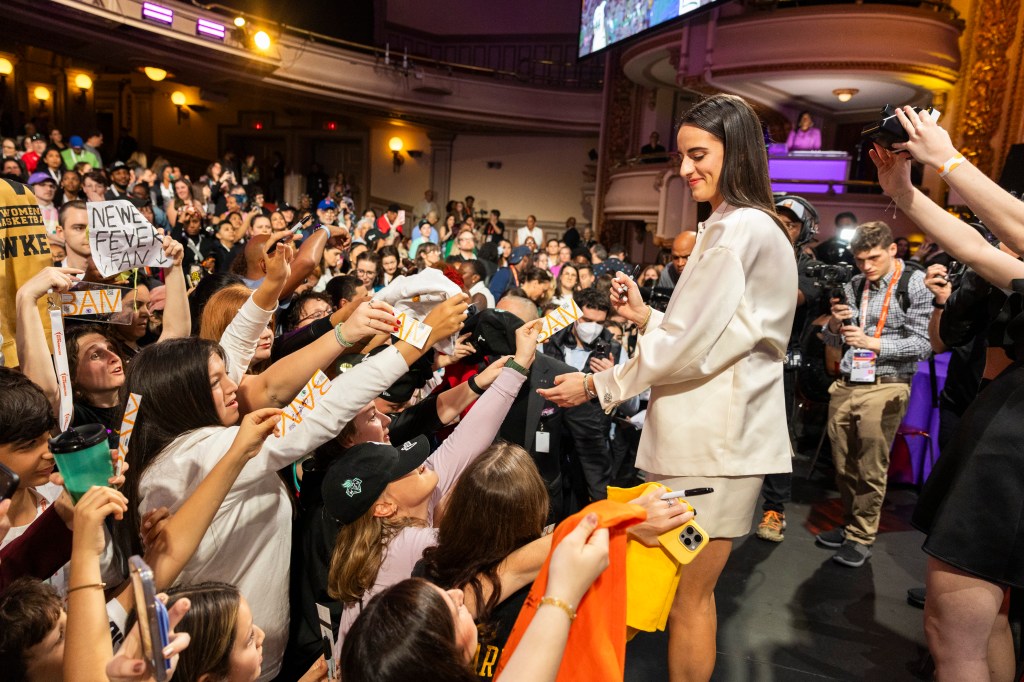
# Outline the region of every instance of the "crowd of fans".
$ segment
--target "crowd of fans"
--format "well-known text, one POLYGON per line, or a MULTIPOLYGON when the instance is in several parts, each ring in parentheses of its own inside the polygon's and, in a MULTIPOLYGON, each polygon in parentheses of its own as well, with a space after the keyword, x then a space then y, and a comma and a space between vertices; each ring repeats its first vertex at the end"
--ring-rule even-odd
MULTIPOLYGON (((193 179, 168 160, 133 151, 125 160, 105 161, 102 136, 28 133, 23 139, 3 138, 3 178, 29 187, 40 210, 52 261, 17 290, 18 370, 0 369, 0 463, 20 476, 20 486, 0 507, 0 665, 16 679, 148 679, 125 558, 140 555, 153 570, 155 588, 165 592, 172 633, 168 650, 176 679, 322 680, 335 662, 347 680, 405 679, 410 670, 430 671, 429 679, 493 677, 500 665, 508 679, 553 680, 581 598, 609 562, 609 525, 585 509, 617 485, 629 488, 643 481, 633 465, 646 402, 640 397, 608 415, 595 402, 564 410, 536 397, 559 373, 603 370, 627 359, 638 330, 611 310, 608 293, 614 274, 624 271, 649 290, 678 278, 681 267, 627 264, 623 245, 604 246, 570 217, 563 232, 546 235, 532 215, 517 229, 505 226, 498 209, 476 218, 473 196, 438 209, 429 190, 408 214, 397 206, 358 214, 342 174, 332 183, 315 176, 298 207, 267 200, 252 160, 226 155, 193 179), (75 428, 102 423, 115 453, 128 394, 143 396, 123 473, 71 503, 47 443, 61 411, 41 303, 83 282, 122 287, 124 320, 65 319, 75 428), (126 199, 158 230, 170 268, 144 268, 102 277, 88 242, 88 202, 126 199), (431 336, 418 346, 402 340, 390 290, 407 302, 421 289, 444 292, 444 301, 420 309, 431 336), (514 655, 501 656, 533 582, 544 573, 548 591, 514 655), (334 383, 315 410, 285 429, 292 399, 319 370, 334 383), (574 301, 581 317, 538 346, 543 315, 574 301), (325 648, 318 605, 326 606, 334 640, 325 648), (576 528, 563 537, 550 532, 566 518, 576 528)), ((633 501, 650 510, 648 521, 630 528, 631 537, 649 542, 691 517, 678 505, 666 513, 657 495, 638 493, 633 501)))
MULTIPOLYGON (((625 566, 624 542, 656 548, 658 536, 694 518, 685 505, 667 504, 634 465, 650 390, 605 410, 583 378, 586 401, 548 400, 557 375, 601 373, 631 359, 654 308, 664 309, 688 264, 699 235, 681 232, 658 263, 630 265, 623 244, 603 245, 570 217, 559 234, 545 233, 532 214, 518 229, 506 226, 498 209, 478 219, 472 196, 439 209, 429 190, 408 214, 397 205, 358 214, 349 185, 316 169, 299 207, 263 192, 254 159, 225 155, 194 180, 165 159, 149 160, 138 150, 105 165, 102 136, 28 133, 23 139, 3 138, 3 180, 32 188, 53 261, 24 280, 16 294, 18 371, 0 366, 0 465, 21 479, 0 504, 0 667, 11 680, 324 680, 331 674, 350 681, 506 679, 555 680, 579 630, 592 645, 607 628, 624 648, 624 626, 607 615, 625 566), (65 338, 73 400, 72 428, 102 424, 114 463, 127 407, 141 396, 123 466, 112 464, 108 487, 92 487, 73 503, 49 446, 63 408, 40 304, 84 282, 122 289, 124 319, 65 319, 65 338), (168 268, 146 267, 103 278, 89 248, 87 203, 125 198, 158 230, 168 268), (129 556, 143 558, 169 615, 166 648, 153 654, 128 569, 129 556), (643 321, 611 303, 637 289, 650 306, 643 321), (567 306, 577 319, 547 336, 544 315, 567 306)), ((907 158, 878 147, 872 152, 883 189, 933 238, 914 252, 884 224, 839 215, 836 228, 856 227, 851 237, 814 244, 818 213, 801 197, 777 197, 775 216, 792 244, 798 272, 797 311, 785 363, 785 398, 791 425, 799 397, 823 392, 845 523, 816 537, 846 567, 864 566, 878 531, 889 452, 919 357, 954 348, 943 408, 942 456, 913 521, 930 536, 925 628, 941 679, 1010 679, 1014 666, 1007 586, 1019 586, 1015 509, 1021 490, 1013 412, 1023 375, 1013 359, 1019 350, 1021 206, 957 156, 943 130, 909 110, 899 114, 912 139, 905 150, 941 170, 989 227, 961 224, 910 186, 907 158), (851 262, 863 273, 852 280, 821 275, 819 265, 851 262), (863 350, 872 350, 871 381, 857 379, 863 350), (980 493, 996 503, 971 506, 980 493), (1007 244, 993 250, 994 232, 1007 244)), ((760 539, 783 541, 791 474, 764 475, 760 539)))

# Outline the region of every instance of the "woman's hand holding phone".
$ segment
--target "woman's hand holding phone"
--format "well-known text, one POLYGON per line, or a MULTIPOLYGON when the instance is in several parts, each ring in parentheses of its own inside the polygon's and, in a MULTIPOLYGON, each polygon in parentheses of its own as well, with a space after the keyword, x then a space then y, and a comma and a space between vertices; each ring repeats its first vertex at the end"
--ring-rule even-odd
MULTIPOLYGON (((154 679, 148 672, 148 666, 144 656, 139 626, 137 622, 134 627, 130 630, 118 652, 106 667, 106 674, 111 682, 149 682, 154 679)), ((167 671, 167 680, 172 679, 180 654, 189 646, 190 638, 189 633, 177 633, 173 630, 181 621, 190 608, 190 602, 186 597, 176 601, 168 611, 169 630, 167 647, 162 652, 165 659, 171 661, 171 666, 167 671)), ((165 605, 168 599, 166 594, 162 593, 157 596, 165 605)))
POLYGON ((659 545, 659 536, 684 524, 693 519, 694 513, 688 509, 686 505, 680 503, 675 500, 663 500, 664 488, 657 486, 653 486, 643 495, 629 502, 642 507, 647 511, 647 519, 642 523, 632 526, 628 530, 629 536, 647 546, 654 547, 659 545))

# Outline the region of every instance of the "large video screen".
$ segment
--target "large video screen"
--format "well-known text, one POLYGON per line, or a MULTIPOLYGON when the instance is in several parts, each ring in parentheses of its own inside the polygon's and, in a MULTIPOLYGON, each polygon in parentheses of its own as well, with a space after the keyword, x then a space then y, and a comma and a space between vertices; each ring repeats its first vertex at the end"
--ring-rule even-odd
POLYGON ((582 0, 578 57, 583 57, 606 48, 616 43, 668 22, 720 3, 725 0, 582 0))

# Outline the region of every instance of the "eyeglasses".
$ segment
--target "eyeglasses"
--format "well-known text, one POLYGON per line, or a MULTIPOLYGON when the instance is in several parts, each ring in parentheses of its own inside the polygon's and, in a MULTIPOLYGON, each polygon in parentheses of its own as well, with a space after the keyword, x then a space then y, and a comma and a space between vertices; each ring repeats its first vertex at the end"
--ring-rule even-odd
POLYGON ((355 274, 361 278, 369 277, 373 277, 377 275, 376 270, 369 270, 357 269, 355 274))
POLYGON ((301 323, 314 320, 321 319, 328 316, 332 312, 330 308, 323 308, 311 312, 300 318, 299 321, 301 323))

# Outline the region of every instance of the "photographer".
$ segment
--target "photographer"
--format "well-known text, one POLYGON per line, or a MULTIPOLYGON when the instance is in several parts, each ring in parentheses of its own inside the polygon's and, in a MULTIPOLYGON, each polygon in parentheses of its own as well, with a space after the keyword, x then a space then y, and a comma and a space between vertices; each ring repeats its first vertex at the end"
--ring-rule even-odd
MULTIPOLYGON (((807 273, 807 268, 818 262, 802 248, 811 241, 817 232, 819 219, 816 209, 809 202, 798 196, 781 196, 775 203, 777 213, 794 245, 798 276, 797 307, 789 342, 784 373, 784 385, 787 415, 791 440, 795 441, 794 422, 796 379, 802 356, 800 346, 804 331, 819 303, 821 290, 807 273)), ((758 538, 773 542, 781 542, 784 538, 785 523, 784 505, 791 501, 792 472, 766 474, 761 492, 763 498, 762 517, 756 532, 758 538)))
POLYGON ((815 537, 821 545, 838 550, 832 560, 853 568, 862 566, 870 555, 877 532, 886 488, 890 446, 909 403, 911 381, 917 367, 917 361, 929 353, 928 324, 933 298, 924 283, 924 273, 895 258, 896 248, 890 228, 883 222, 868 222, 858 227, 851 241, 851 250, 862 273, 844 286, 844 299, 832 298, 832 316, 822 330, 826 344, 835 347, 849 345, 840 364, 842 375, 830 388, 828 432, 832 446, 838 488, 842 498, 845 526, 822 532, 815 537))

